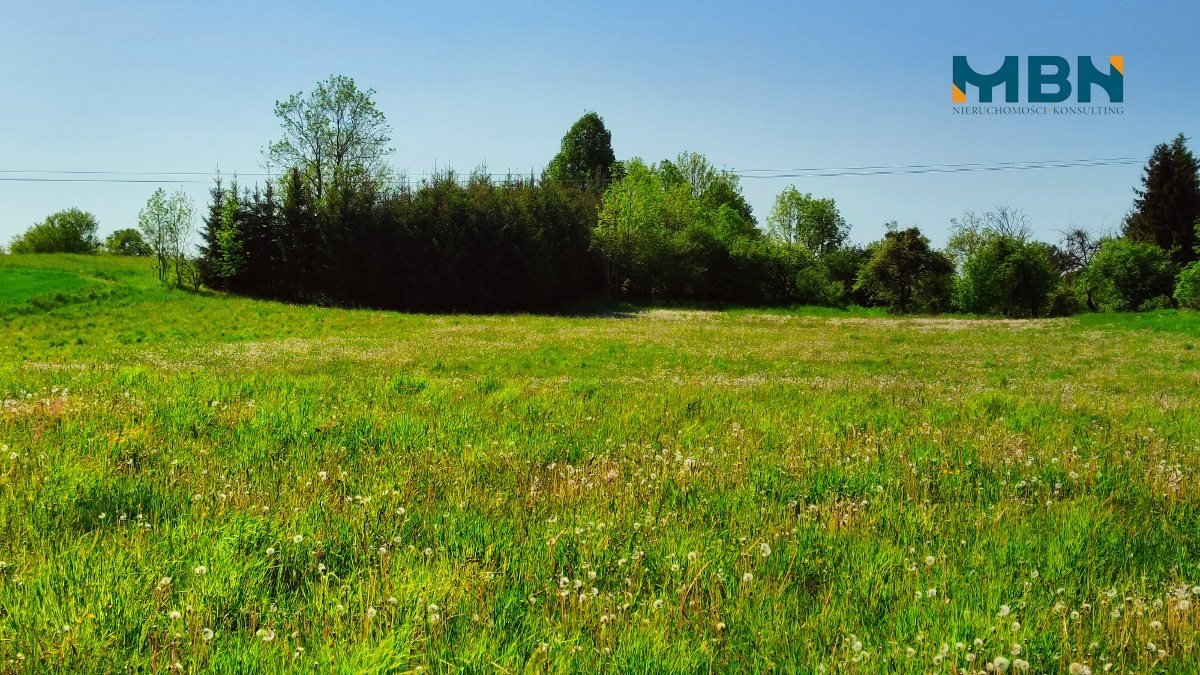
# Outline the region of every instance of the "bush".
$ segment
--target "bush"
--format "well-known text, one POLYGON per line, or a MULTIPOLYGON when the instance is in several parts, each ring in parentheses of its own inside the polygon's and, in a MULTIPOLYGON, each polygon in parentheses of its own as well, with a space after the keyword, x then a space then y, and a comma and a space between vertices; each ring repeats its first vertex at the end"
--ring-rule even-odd
POLYGON ((1049 295, 1047 301, 1047 315, 1051 317, 1061 317, 1070 316, 1083 312, 1085 307, 1072 283, 1062 282, 1049 295))
POLYGON ((1179 275, 1174 294, 1175 301, 1182 307, 1193 309, 1200 309, 1200 263, 1192 263, 1183 269, 1179 275))
POLYGON ((989 236, 976 248, 966 260, 955 289, 955 304, 964 311, 982 314, 998 313, 1008 317, 1036 317, 1046 314, 1050 295, 1058 283, 1059 277, 1045 245, 1035 242, 1028 242, 1009 236, 989 236))
POLYGON ((848 245, 828 252, 821 256, 821 261, 827 270, 829 278, 840 286, 839 298, 842 302, 865 306, 870 305, 870 297, 864 292, 855 290, 855 285, 861 270, 871 258, 873 252, 869 249, 856 245, 848 245))
MULTIPOLYGON (((1107 311, 1134 311, 1152 307, 1151 301, 1159 297, 1168 298, 1174 289, 1174 268, 1166 251, 1156 245, 1122 238, 1109 240, 1104 243, 1079 278, 1079 286, 1091 295, 1098 308, 1107 311)), ((1152 304, 1161 304, 1160 300, 1152 304)))

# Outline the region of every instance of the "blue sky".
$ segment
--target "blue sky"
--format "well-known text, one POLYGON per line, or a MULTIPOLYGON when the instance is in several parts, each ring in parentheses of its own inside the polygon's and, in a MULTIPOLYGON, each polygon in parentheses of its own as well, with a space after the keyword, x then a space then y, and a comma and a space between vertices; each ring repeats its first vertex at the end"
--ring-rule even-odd
MULTIPOLYGON (((1200 4, 1090 2, 1075 8, 1018 3, 635 3, 616 0, 587 6, 570 3, 230 2, 4 3, 0 35, 0 170, 261 172, 261 149, 278 135, 273 103, 336 72, 372 89, 393 127, 394 165, 413 174, 448 165, 465 172, 485 161, 491 171, 539 169, 554 155, 564 131, 587 109, 606 119, 618 158, 666 159, 683 150, 701 152, 718 166, 739 169, 1023 161, 1147 156, 1155 145, 1180 133, 1200 137, 1200 87, 1194 38, 1200 4), (978 69, 998 65, 1003 55, 1125 56, 1125 115, 1089 118, 951 116, 949 85, 953 54, 966 54, 978 69)), ((836 199, 858 242, 876 239, 889 219, 921 227, 939 244, 953 215, 1003 204, 1025 210, 1044 240, 1071 224, 1116 229, 1130 205, 1142 168, 1137 165, 1020 171, 742 181, 760 221, 785 185, 836 199)), ((0 182, 0 242, 56 210, 74 206, 97 213, 103 233, 131 225, 155 185, 0 182)), ((202 210, 208 185, 181 184, 193 196, 202 210)))

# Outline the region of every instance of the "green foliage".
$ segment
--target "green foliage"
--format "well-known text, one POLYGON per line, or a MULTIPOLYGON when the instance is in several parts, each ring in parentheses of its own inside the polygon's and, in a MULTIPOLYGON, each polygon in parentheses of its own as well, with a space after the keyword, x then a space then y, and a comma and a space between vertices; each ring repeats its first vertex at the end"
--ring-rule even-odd
POLYGON ((609 288, 627 295, 648 297, 665 294, 671 278, 680 276, 679 266, 686 264, 677 254, 680 243, 677 238, 696 218, 696 204, 688 186, 681 182, 669 183, 661 171, 637 159, 625 164, 626 175, 619 181, 612 183, 605 192, 599 213, 597 226, 592 233, 592 247, 604 262, 605 274, 609 288))
POLYGON ((874 301, 898 313, 943 311, 949 306, 954 278, 954 266, 952 260, 945 254, 932 248, 929 241, 917 227, 901 230, 897 229, 887 232, 883 241, 875 247, 870 260, 861 268, 855 290, 865 294, 874 301))
POLYGON ((32 226, 24 233, 14 238, 10 245, 10 252, 14 254, 47 253, 93 253, 100 245, 97 235, 98 223, 94 215, 76 208, 72 208, 51 214, 43 221, 32 226))
POLYGON ((1141 189, 1137 189, 1133 209, 1126 218, 1124 225, 1125 238, 1153 244, 1171 252, 1177 264, 1197 260, 1196 224, 1200 216, 1200 163, 1188 148, 1186 137, 1180 134, 1169 144, 1164 143, 1156 146, 1144 170, 1141 189))
POLYGON ((283 137, 270 145, 267 156, 272 165, 285 170, 298 169, 318 202, 323 202, 328 192, 347 189, 357 192, 382 189, 389 175, 386 159, 393 151, 389 145, 391 130, 384 115, 374 104, 374 90, 360 90, 353 78, 335 75, 320 83, 310 93, 299 92, 282 101, 276 101, 275 112, 283 131, 283 137))
POLYGON ((584 187, 603 191, 612 179, 613 166, 616 161, 611 142, 611 133, 605 126, 603 119, 596 112, 588 112, 575 122, 562 139, 560 152, 552 159, 547 169, 547 174, 550 179, 571 184, 575 187, 584 187))
POLYGON ((1064 279, 1050 292, 1047 302, 1047 317, 1063 317, 1076 315, 1087 309, 1078 292, 1073 281, 1069 279, 1064 279))
MULTIPOLYGON (((1035 317, 1044 315, 1049 307, 1048 299, 1059 282, 1059 275, 1051 260, 1048 247, 1042 243, 1025 241, 1009 236, 996 235, 987 237, 966 260, 956 284, 954 298, 956 306, 969 313, 986 314, 1001 314, 1008 317, 1035 317)), ((1066 307, 1060 302, 1057 309, 1061 311, 1066 307)))
POLYGON ((588 252, 588 234, 594 219, 595 195, 563 183, 495 182, 481 174, 464 182, 452 174, 436 176, 418 189, 384 193, 330 187, 321 203, 298 169, 285 176, 281 200, 272 183, 253 191, 234 187, 220 192, 221 206, 208 209, 217 223, 213 245, 206 248, 203 269, 216 278, 210 286, 266 297, 312 302, 429 311, 489 311, 544 310, 599 289, 597 260, 588 252))
POLYGON ((193 229, 194 204, 184 191, 178 190, 168 195, 164 189, 157 188, 139 213, 138 225, 145 242, 153 250, 159 282, 167 282, 169 273, 174 270, 176 285, 183 285, 189 257, 188 250, 193 229))
POLYGON ((249 234, 241 229, 245 219, 241 218, 238 192, 236 182, 231 189, 220 206, 218 225, 216 232, 216 241, 220 256, 214 260, 217 276, 228 281, 237 279, 242 273, 246 264, 244 246, 249 234))
POLYGON ((674 161, 665 161, 654 167, 637 160, 625 163, 626 175, 606 190, 595 229, 592 233, 592 246, 603 262, 609 289, 627 298, 688 299, 754 304, 799 302, 829 305, 841 301, 841 286, 829 280, 827 269, 805 248, 765 238, 747 217, 749 210, 734 176, 716 170, 700 155, 685 152, 674 161))
POLYGON ((1174 267, 1166 251, 1154 244, 1121 238, 1105 241, 1078 279, 1079 287, 1087 292, 1099 308, 1108 311, 1130 311, 1139 310, 1150 301, 1161 296, 1169 297, 1174 289, 1174 267))
POLYGON ((844 301, 861 306, 867 306, 872 303, 869 295, 862 291, 855 289, 860 271, 872 257, 873 251, 869 248, 856 245, 846 245, 828 252, 821 256, 820 261, 827 271, 830 280, 837 283, 843 291, 839 294, 844 301))
POLYGON ((1032 231, 1028 217, 1022 211, 1006 206, 997 206, 991 210, 980 213, 967 210, 959 217, 951 219, 951 226, 946 248, 947 253, 959 269, 981 248, 996 238, 1007 238, 1019 241, 1029 240, 1032 231))
POLYGON ((831 198, 814 198, 811 194, 801 193, 793 186, 788 186, 777 196, 767 221, 767 230, 774 237, 786 243, 806 246, 817 255, 821 256, 842 246, 848 237, 849 227, 838 211, 835 201, 831 198))
POLYGON ((1191 263, 1180 272, 1173 296, 1179 306, 1192 309, 1200 309, 1200 263, 1191 263))
POLYGON ((117 255, 139 257, 145 257, 153 254, 153 249, 147 244, 139 231, 132 228, 126 228, 115 231, 106 238, 104 244, 104 251, 111 255, 117 255))

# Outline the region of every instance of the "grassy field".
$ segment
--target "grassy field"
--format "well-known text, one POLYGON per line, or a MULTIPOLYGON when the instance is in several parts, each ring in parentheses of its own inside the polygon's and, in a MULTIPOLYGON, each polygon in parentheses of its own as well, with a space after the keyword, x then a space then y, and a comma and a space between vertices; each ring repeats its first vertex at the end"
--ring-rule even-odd
POLYGON ((864 312, 634 310, 591 316, 433 316, 299 307, 159 288, 148 262, 86 257, 0 257, 0 672, 647 672, 1197 672, 1200 663, 1200 315, 1174 312, 1034 321, 891 317, 864 312))

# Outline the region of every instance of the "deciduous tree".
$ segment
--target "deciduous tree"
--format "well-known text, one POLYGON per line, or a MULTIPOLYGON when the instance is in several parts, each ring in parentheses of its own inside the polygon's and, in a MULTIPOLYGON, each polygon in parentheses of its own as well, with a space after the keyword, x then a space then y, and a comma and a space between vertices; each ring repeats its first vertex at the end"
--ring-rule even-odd
POLYGON ((183 285, 194 218, 194 207, 190 198, 181 189, 169 195, 161 188, 157 188, 139 214, 138 227, 154 253, 159 281, 166 282, 170 269, 174 268, 177 283, 183 285))
POLYGON ((875 247, 873 255, 860 272, 855 290, 866 293, 874 300, 898 313, 940 311, 948 307, 953 281, 954 265, 949 256, 932 248, 929 241, 917 227, 888 231, 883 241, 875 247))
POLYGON ((778 195, 767 221, 768 231, 772 236, 786 243, 804 245, 819 257, 842 246, 848 236, 849 228, 832 198, 815 198, 809 193, 802 193, 793 186, 789 186, 778 195))
POLYGON ((354 189, 366 186, 376 191, 383 186, 388 176, 387 158, 393 150, 389 147, 391 130, 384 115, 375 105, 373 90, 359 90, 352 77, 332 76, 309 93, 299 92, 276 104, 275 113, 283 128, 283 137, 270 145, 267 155, 270 163, 283 169, 299 168, 319 202, 333 185, 354 189))
POLYGON ((551 161, 547 168, 547 176, 552 180, 603 191, 611 181, 615 156, 611 143, 611 133, 606 127, 602 118, 596 112, 588 112, 575 122, 562 139, 560 151, 551 161))
POLYGON ((32 226, 24 233, 15 237, 10 246, 10 251, 15 254, 26 253, 94 253, 100 244, 97 238, 98 222, 94 215, 76 208, 72 208, 51 214, 43 221, 32 226))

